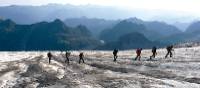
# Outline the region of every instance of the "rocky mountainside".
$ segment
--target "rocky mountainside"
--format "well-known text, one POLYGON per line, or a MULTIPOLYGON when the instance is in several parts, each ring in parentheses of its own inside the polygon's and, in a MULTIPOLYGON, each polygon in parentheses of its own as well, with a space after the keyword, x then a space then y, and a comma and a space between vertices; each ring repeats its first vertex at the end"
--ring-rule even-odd
POLYGON ((79 49, 91 49, 98 45, 99 43, 99 41, 93 38, 90 32, 85 26, 80 25, 74 28, 66 26, 63 22, 57 19, 58 20, 56 20, 52 22, 42 22, 34 24, 28 25, 19 25, 10 20, 1 21, 0 24, 0 42, 1 40, 0 46, 0 50, 60 50, 79 49))
POLYGON ((158 46, 159 47, 163 46, 161 43, 157 42, 153 42, 147 39, 143 34, 136 32, 131 32, 133 33, 129 33, 124 35, 120 37, 119 38, 117 41, 107 43, 104 45, 97 48, 98 49, 107 49, 111 50, 116 48, 119 49, 123 50, 126 49, 130 49, 145 48, 150 48, 154 46, 158 46))

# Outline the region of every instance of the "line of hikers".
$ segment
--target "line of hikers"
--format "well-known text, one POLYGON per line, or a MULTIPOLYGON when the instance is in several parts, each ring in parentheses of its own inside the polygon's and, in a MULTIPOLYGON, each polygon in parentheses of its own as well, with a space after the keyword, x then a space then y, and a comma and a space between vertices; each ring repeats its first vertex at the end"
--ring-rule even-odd
MULTIPOLYGON (((167 51, 167 53, 165 57, 166 58, 167 58, 169 54, 171 58, 173 54, 172 52, 173 50, 173 45, 171 45, 166 47, 167 51)), ((142 48, 138 48, 136 51, 136 56, 134 60, 139 60, 140 62, 141 56, 142 48)), ((157 54, 157 47, 153 46, 155 47, 152 47, 152 55, 150 56, 150 60, 152 60, 152 58, 155 58, 157 54)), ((68 63, 69 65, 69 58, 71 54, 70 52, 66 51, 65 56, 66 60, 65 58, 65 63, 68 63)), ((118 55, 118 51, 119 50, 115 49, 113 51, 114 60, 112 61, 116 62, 118 57, 117 53, 118 55)), ((85 63, 84 59, 84 55, 82 51, 79 55, 79 65, 81 62, 81 60, 84 64, 85 63)), ((53 56, 50 51, 49 53, 48 51, 47 56, 49 60, 49 65, 51 62, 51 60, 53 56)))
MULTIPOLYGON (((68 63, 69 65, 69 58, 71 54, 70 52, 66 51, 65 56, 66 60, 65 58, 65 63, 68 63)), ((84 59, 84 55, 82 51, 79 55, 79 63, 80 65, 81 61, 84 63, 85 63, 84 59)), ((50 65, 51 61, 51 60, 53 56, 50 51, 49 53, 48 51, 47 55, 49 62, 50 65)))
MULTIPOLYGON (((167 58, 169 54, 171 58, 173 54, 172 52, 173 50, 173 45, 168 46, 166 47, 167 53, 165 56, 165 58, 167 58)), ((142 48, 138 48, 137 50, 136 48, 136 56, 134 60, 139 60, 140 62, 141 56, 142 48)), ((149 60, 152 60, 152 58, 155 58, 157 54, 157 47, 153 46, 155 47, 152 47, 152 55, 151 55, 149 60)), ((118 56, 117 53, 118 55, 118 50, 116 49, 114 49, 113 52, 114 60, 112 61, 116 62, 118 56)))

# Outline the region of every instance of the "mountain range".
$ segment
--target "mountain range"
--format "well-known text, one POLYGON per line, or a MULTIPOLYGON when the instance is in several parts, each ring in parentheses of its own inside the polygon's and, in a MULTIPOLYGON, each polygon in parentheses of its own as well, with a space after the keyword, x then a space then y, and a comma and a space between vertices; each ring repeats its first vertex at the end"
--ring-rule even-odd
POLYGON ((104 47, 109 48, 106 46, 110 46, 117 44, 121 44, 117 46, 119 47, 120 45, 122 48, 126 48, 122 45, 129 46, 133 45, 137 46, 137 43, 138 42, 141 41, 146 40, 146 43, 145 42, 143 43, 140 42, 141 46, 139 46, 145 48, 146 45, 145 44, 149 44, 148 48, 154 46, 159 46, 161 47, 173 44, 184 42, 199 42, 200 40, 200 22, 198 21, 193 23, 183 32, 179 30, 179 29, 172 25, 167 24, 163 22, 153 21, 143 21, 139 19, 135 18, 130 18, 132 19, 128 19, 121 21, 112 28, 111 29, 103 30, 100 35, 100 39, 105 41, 106 42, 108 43, 103 46, 104 47), (142 38, 133 37, 135 35, 134 34, 139 36, 142 38), (127 40, 129 43, 125 41, 122 42, 122 40, 127 40), (128 36, 132 36, 132 38, 131 40, 128 36), (125 36, 127 37, 122 38, 120 37, 125 36), (127 43, 125 44, 122 43, 126 43, 125 42, 127 43), (136 34, 134 33, 138 33, 136 34), (144 36, 141 36, 142 35, 144 36), (139 35, 138 34, 139 33, 139 35))
POLYGON ((65 24, 71 26, 71 27, 75 27, 81 24, 81 25, 85 25, 88 29, 89 30, 91 31, 94 37, 98 38, 98 37, 100 34, 102 30, 106 29, 111 28, 119 22, 119 20, 109 20, 101 19, 93 18, 81 17, 79 18, 69 18, 64 20, 65 24))
POLYGON ((104 49, 102 50, 106 49, 107 51, 107 49, 111 50, 112 49, 117 49, 115 48, 122 50, 126 49, 130 49, 145 48, 150 48, 154 46, 161 47, 165 46, 164 45, 164 44, 157 42, 151 41, 142 34, 137 32, 130 32, 132 33, 128 33, 119 37, 116 41, 112 41, 105 44, 101 46, 97 47, 97 49, 104 49))
MULTIPOLYGON (((108 30, 115 26, 122 21, 125 21, 123 20, 109 20, 93 18, 82 17, 80 18, 71 18, 67 19, 64 21, 66 24, 67 25, 74 27, 81 24, 81 25, 85 25, 92 33, 95 37, 99 38, 101 36, 101 32, 107 30, 108 30)), ((129 18, 124 20, 126 20, 126 21, 138 24, 144 25, 146 30, 147 31, 142 33, 144 33, 146 37, 151 37, 148 39, 153 40, 155 40, 160 38, 162 34, 162 37, 171 35, 172 34, 180 33, 181 31, 176 27, 172 25, 167 24, 167 23, 156 21, 144 21, 140 19, 136 18, 129 18), (157 36, 154 36, 154 34, 157 34, 157 36)))
POLYGON ((66 5, 48 4, 50 5, 36 6, 18 6, 14 5, 10 6, 4 6, 0 7, 0 50, 66 50, 89 49, 112 49, 116 48, 123 49, 146 48, 150 48, 153 46, 163 47, 172 44, 183 42, 200 42, 200 37, 199 33, 200 31, 200 22, 196 21, 190 24, 182 22, 178 22, 174 25, 161 21, 147 21, 134 17, 129 19, 129 16, 136 16, 140 13, 133 13, 127 10, 123 10, 118 8, 100 6, 86 5, 80 6, 66 5), (122 17, 124 19, 118 19, 122 17))
POLYGON ((163 22, 153 21, 143 21, 137 18, 132 18, 124 20, 123 20, 118 23, 117 25, 113 26, 113 28, 105 30, 102 31, 100 35, 100 39, 105 40, 107 42, 111 41, 115 41, 117 39, 122 35, 127 34, 133 32, 138 32, 142 34, 150 40, 153 41, 155 41, 161 38, 169 36, 175 34, 181 33, 183 32, 179 30, 179 29, 172 25, 167 24, 163 22), (110 35, 111 34, 113 35, 110 35))
POLYGON ((143 21, 137 18, 133 18, 122 20, 105 22, 105 24, 97 24, 102 21, 103 22, 107 20, 90 19, 83 18, 88 21, 88 25, 85 23, 87 26, 85 26, 82 24, 84 20, 78 25, 79 21, 80 22, 78 18, 76 18, 74 26, 69 23, 73 23, 73 19, 64 21, 57 19, 51 22, 45 22, 45 21, 27 25, 23 25, 15 23, 11 20, 0 20, 0 42, 1 40, 0 46, 0 50, 66 50, 89 49, 112 49, 116 48, 123 49, 133 49, 139 47, 146 48, 150 48, 154 46, 162 47, 171 44, 190 41, 199 41, 200 35, 199 36, 200 28, 200 22, 196 22, 190 25, 185 32, 179 31, 176 27, 162 22, 148 21, 143 21), (96 32, 96 34, 99 33, 99 36, 95 36, 95 29, 91 28, 86 28, 91 25, 95 25, 93 27, 100 25, 104 27, 100 28, 99 32, 96 32), (68 21, 68 24, 65 23, 68 21), (93 30, 93 33, 90 31, 93 30))
POLYGON ((195 22, 190 25, 189 26, 184 32, 171 35, 171 36, 166 37, 159 41, 161 41, 167 43, 172 43, 187 42, 199 42, 200 40, 200 21, 197 21, 195 22))
POLYGON ((1 20, 0 23, 0 42, 1 40, 0 46, 0 50, 69 50, 74 49, 72 50, 85 49, 91 49, 97 46, 100 44, 99 41, 92 37, 91 32, 84 26, 80 25, 74 28, 66 26, 62 21, 57 19, 58 20, 56 20, 52 22, 41 22, 29 25, 19 25, 17 24, 11 20, 1 20))

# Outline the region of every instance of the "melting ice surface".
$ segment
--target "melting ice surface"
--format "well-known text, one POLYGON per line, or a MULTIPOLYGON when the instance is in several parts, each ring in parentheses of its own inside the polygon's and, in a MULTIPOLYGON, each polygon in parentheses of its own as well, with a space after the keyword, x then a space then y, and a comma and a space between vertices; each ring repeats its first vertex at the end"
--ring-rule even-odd
POLYGON ((159 49, 157 57, 152 61, 148 61, 149 57, 151 54, 151 50, 142 50, 142 56, 141 61, 132 61, 135 56, 135 50, 128 50, 119 52, 119 56, 116 63, 113 62, 112 51, 71 51, 70 64, 63 63, 65 59, 63 51, 62 53, 58 51, 52 52, 54 56, 51 64, 48 64, 48 60, 46 56, 47 52, 41 52, 37 51, 33 52, 0 52, 0 88, 7 88, 11 87, 16 88, 24 88, 22 87, 31 88, 41 87, 54 88, 200 88, 200 47, 192 47, 190 48, 176 48, 174 54, 174 58, 163 58, 166 53, 166 49, 159 49), (78 64, 78 56, 79 52, 84 52, 86 64, 78 64))

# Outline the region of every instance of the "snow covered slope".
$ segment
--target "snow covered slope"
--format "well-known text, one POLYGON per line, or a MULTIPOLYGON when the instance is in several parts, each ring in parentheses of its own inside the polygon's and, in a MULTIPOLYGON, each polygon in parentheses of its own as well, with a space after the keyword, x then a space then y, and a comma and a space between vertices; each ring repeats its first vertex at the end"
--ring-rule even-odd
POLYGON ((54 56, 51 64, 48 64, 48 60, 46 56, 46 52, 0 52, 0 88, 11 88, 9 87, 17 88, 34 88, 38 87, 57 88, 200 88, 200 47, 192 47, 188 48, 176 48, 174 54, 174 58, 163 58, 166 53, 166 49, 158 49, 158 56, 152 61, 148 61, 149 57, 151 54, 151 50, 142 50, 142 61, 135 61, 131 60, 135 57, 135 50, 120 51, 116 64, 113 60, 112 55, 112 51, 71 51, 72 55, 70 58, 70 65, 64 63, 64 53, 58 52, 52 52, 54 56), (86 64, 78 64, 78 56, 79 52, 84 52, 86 64))

